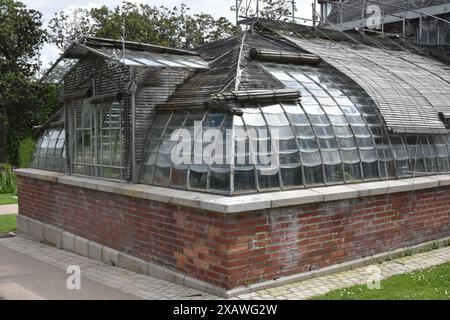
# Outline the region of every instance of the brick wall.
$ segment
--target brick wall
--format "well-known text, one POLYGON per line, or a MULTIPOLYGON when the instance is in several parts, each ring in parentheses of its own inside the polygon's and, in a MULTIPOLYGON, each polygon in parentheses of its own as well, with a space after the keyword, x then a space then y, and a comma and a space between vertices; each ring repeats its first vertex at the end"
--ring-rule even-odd
POLYGON ((173 206, 149 201, 22 177, 18 177, 20 214, 61 228, 69 232, 137 257, 163 266, 220 287, 230 289, 240 286, 304 272, 406 246, 450 236, 450 187, 431 189, 417 192, 365 198, 233 215, 225 215, 173 206))

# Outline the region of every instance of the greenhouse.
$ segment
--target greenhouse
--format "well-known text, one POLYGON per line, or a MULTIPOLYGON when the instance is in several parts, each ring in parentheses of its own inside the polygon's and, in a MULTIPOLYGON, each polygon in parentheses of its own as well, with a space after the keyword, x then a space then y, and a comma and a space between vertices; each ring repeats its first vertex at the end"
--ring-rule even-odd
POLYGON ((228 298, 244 293, 315 277, 318 272, 335 272, 358 267, 436 245, 448 245, 450 232, 450 70, 447 64, 401 38, 337 31, 272 21, 258 21, 234 37, 205 45, 195 50, 174 49, 138 43, 92 38, 73 43, 46 76, 56 80, 52 72, 59 63, 68 63, 72 66, 62 79, 64 108, 41 127, 32 168, 17 170, 20 209, 17 230, 34 239, 105 263, 173 282, 228 298))

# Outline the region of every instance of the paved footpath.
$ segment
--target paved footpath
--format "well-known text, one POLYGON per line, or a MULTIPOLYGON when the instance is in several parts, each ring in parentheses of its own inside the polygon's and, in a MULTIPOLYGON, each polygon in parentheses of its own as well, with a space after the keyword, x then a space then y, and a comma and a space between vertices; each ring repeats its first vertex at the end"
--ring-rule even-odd
MULTIPOLYGON (((45 246, 20 237, 5 239, 0 239, 0 298, 8 299, 8 293, 14 286, 2 291, 2 285, 10 283, 21 285, 20 289, 32 299, 38 297, 53 299, 52 295, 46 292, 55 288, 55 286, 45 286, 46 280, 55 283, 59 286, 64 285, 67 278, 65 271, 69 265, 78 265, 81 269, 82 276, 86 279, 82 281, 82 291, 86 290, 84 298, 88 300, 92 297, 99 299, 98 295, 104 293, 115 299, 129 299, 138 298, 142 299, 163 300, 177 299, 186 300, 219 299, 219 298, 196 290, 187 288, 165 281, 127 271, 119 268, 107 266, 102 263, 51 247, 45 246), (25 281, 20 282, 20 278, 26 276, 33 278, 37 282, 41 281, 39 285, 32 286, 25 281), (4 253, 22 256, 11 261, 4 253), (30 269, 23 269, 23 264, 27 264, 30 269), (49 279, 51 273, 56 274, 53 278, 49 279), (95 283, 100 288, 95 292, 95 283), (35 269, 34 265, 42 265, 35 269), (61 274, 58 279, 58 269, 61 274), (83 288, 84 283, 88 284, 83 288)), ((243 295, 234 299, 258 300, 271 299, 280 300, 291 299, 295 300, 306 299, 337 289, 365 283, 368 278, 367 267, 365 267, 336 274, 248 294, 243 295)), ((397 274, 405 273, 442 264, 450 261, 450 246, 440 249, 375 265, 380 268, 382 278, 387 278, 397 274)), ((62 298, 67 297, 67 293, 57 296, 62 298)))
POLYGON ((13 204, 11 205, 1 205, 0 208, 0 215, 18 214, 18 206, 17 204, 13 204))

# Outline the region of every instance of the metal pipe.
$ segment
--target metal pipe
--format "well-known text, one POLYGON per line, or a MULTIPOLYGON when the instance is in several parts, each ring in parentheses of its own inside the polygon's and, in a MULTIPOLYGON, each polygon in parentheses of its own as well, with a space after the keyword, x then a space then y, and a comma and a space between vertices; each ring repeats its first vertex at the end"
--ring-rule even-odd
POLYGON ((256 13, 258 20, 259 18, 259 0, 257 0, 256 3, 256 13))
POLYGON ((137 172, 136 153, 136 97, 135 93, 132 93, 131 97, 132 115, 132 152, 132 182, 137 184, 138 180, 137 172))

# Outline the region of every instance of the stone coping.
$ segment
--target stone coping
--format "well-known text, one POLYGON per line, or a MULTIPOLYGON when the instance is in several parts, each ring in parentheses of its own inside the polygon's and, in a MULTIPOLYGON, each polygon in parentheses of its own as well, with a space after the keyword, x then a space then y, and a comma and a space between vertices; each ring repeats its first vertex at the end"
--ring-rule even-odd
POLYGON ((131 184, 67 175, 63 173, 53 172, 34 169, 19 169, 14 172, 20 176, 94 190, 175 205, 225 214, 235 214, 267 209, 278 208, 343 200, 407 192, 450 186, 450 175, 440 175, 397 180, 382 181, 345 185, 275 192, 231 197, 190 191, 185 191, 161 187, 138 184, 131 184))

